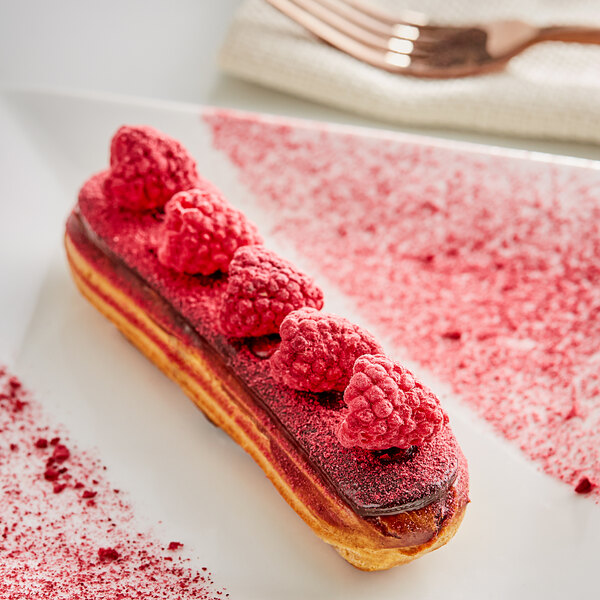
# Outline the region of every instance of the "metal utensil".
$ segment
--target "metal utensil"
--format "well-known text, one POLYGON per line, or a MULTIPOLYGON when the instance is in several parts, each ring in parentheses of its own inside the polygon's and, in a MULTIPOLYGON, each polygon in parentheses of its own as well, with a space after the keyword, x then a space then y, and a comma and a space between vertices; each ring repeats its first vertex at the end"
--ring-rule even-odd
POLYGON ((600 44, 600 28, 579 26, 537 27, 519 20, 497 21, 467 26, 447 26, 431 24, 426 15, 412 11, 404 11, 395 16, 374 8, 363 0, 266 0, 273 6, 326 42, 359 60, 387 71, 426 78, 451 78, 482 74, 502 69, 510 59, 534 44, 546 41, 555 41, 600 44))

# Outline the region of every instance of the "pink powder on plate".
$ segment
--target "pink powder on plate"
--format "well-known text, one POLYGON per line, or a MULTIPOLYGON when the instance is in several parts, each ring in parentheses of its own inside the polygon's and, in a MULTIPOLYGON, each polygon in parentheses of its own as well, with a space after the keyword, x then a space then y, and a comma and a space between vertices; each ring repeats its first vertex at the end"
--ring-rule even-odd
POLYGON ((73 600, 83 598, 108 598, 112 600, 153 599, 210 599, 228 597, 226 593, 215 588, 210 574, 205 570, 198 572, 187 566, 188 559, 170 551, 150 534, 136 531, 132 507, 109 485, 101 463, 75 447, 61 430, 61 444, 55 435, 57 428, 51 424, 38 402, 24 389, 19 380, 0 369, 0 599, 32 599, 73 600), (95 487, 93 491, 81 493, 82 484, 95 487), (49 470, 53 464, 53 477, 44 476, 49 470), (56 441, 54 445, 47 444, 48 437, 56 441))
MULTIPOLYGON (((212 129, 214 147, 225 153, 239 170, 240 178, 275 222, 273 233, 293 242, 319 272, 355 301, 357 309, 400 348, 452 386, 453 390, 497 431, 516 444, 544 470, 575 487, 582 478, 600 483, 600 174, 599 170, 429 145, 392 136, 380 137, 279 122, 225 111, 205 112, 204 119, 212 129)), ((598 498, 598 486, 589 488, 598 498)))

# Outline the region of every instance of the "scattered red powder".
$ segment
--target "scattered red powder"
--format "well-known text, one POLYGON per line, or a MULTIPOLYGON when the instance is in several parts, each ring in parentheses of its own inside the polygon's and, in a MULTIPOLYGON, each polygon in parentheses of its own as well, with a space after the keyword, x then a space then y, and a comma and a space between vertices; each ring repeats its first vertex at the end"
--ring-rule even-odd
POLYGON ((214 146, 225 153, 239 170, 242 181, 274 221, 274 234, 292 242, 320 273, 355 301, 356 307, 380 332, 392 336, 392 342, 453 387, 455 393, 548 473, 574 486, 585 473, 600 481, 600 174, 599 170, 429 145, 401 137, 342 132, 324 127, 302 126, 223 111, 211 111, 203 115, 213 132, 214 146))
POLYGON ((224 592, 216 590, 209 573, 192 571, 186 564, 189 560, 179 555, 165 563, 164 547, 149 534, 137 532, 131 507, 113 489, 105 478, 101 464, 69 443, 66 435, 62 433, 63 445, 56 436, 51 446, 39 442, 51 436, 57 428, 52 425, 39 404, 21 385, 18 379, 6 375, 5 369, 0 370, 0 599, 78 600, 82 598, 107 598, 111 600, 156 599, 203 599, 228 597, 224 592), (72 482, 97 482, 93 508, 75 490, 80 484, 72 482), (53 468, 45 466, 49 458, 56 464, 53 468))

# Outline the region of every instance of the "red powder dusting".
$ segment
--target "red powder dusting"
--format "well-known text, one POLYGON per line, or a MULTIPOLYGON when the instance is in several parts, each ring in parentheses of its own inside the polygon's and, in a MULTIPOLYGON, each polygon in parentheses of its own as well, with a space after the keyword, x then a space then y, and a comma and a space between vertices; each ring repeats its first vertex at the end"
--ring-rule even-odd
POLYGON ((425 145, 390 136, 382 138, 284 124, 217 110, 203 116, 213 131, 215 148, 222 150, 239 170, 242 180, 274 221, 274 234, 293 242, 319 272, 355 301, 357 309, 393 342, 451 386, 463 400, 548 472, 574 486, 585 472, 595 480, 600 478, 600 177, 599 171, 425 145))
POLYGON ((55 431, 38 403, 22 386, 17 378, 7 376, 4 368, 0 368, 0 531, 0 598, 71 600, 83 598, 109 598, 113 600, 146 599, 199 599, 220 598, 228 596, 216 589, 208 572, 193 571, 185 563, 190 560, 178 555, 165 563, 164 547, 149 534, 137 532, 131 507, 120 496, 115 495, 110 484, 105 478, 101 464, 69 443, 65 434, 61 446, 58 437, 53 439, 53 447, 43 443, 55 431), (97 481, 93 511, 75 489, 79 481, 97 481), (49 459, 55 463, 54 468, 45 466, 49 459))

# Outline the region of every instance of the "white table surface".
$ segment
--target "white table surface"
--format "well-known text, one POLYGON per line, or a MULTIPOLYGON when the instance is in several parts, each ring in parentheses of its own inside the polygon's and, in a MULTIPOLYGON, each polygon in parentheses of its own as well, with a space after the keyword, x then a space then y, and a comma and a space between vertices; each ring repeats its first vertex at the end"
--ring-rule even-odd
MULTIPOLYGON (((388 125, 279 93, 220 74, 216 62, 218 49, 234 12, 241 0, 105 0, 101 3, 76 0, 22 0, 18 1, 0 0, 0 86, 90 91, 197 104, 208 104, 331 121, 388 128, 388 125)), ((584 157, 600 160, 600 146, 515 138, 437 129, 397 127, 393 129, 470 141, 584 157)))

